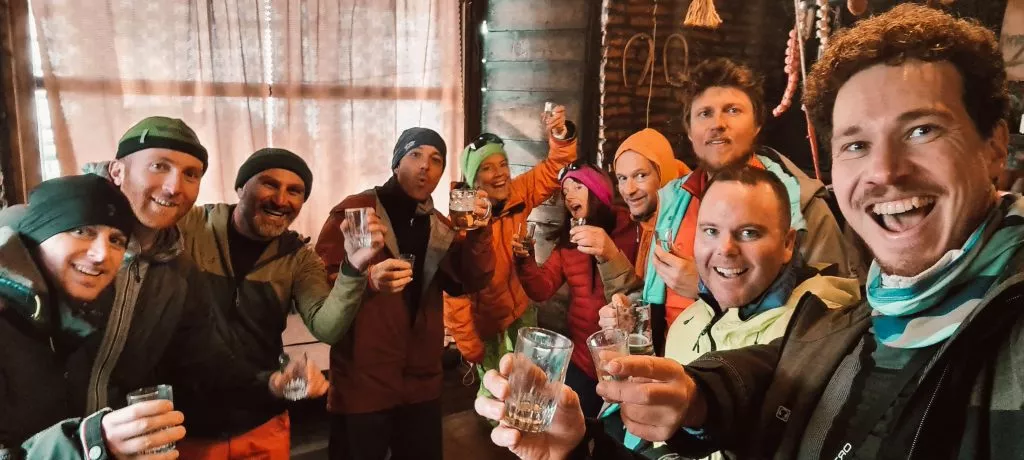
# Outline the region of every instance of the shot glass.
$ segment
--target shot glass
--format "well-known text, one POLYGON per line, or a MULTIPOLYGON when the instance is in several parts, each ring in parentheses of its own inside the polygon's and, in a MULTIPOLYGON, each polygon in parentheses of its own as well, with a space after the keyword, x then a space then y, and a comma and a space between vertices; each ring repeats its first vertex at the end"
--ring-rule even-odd
POLYGON ((607 362, 618 357, 629 355, 628 339, 628 335, 625 331, 618 329, 607 329, 594 332, 586 341, 589 350, 593 359, 597 376, 599 380, 615 380, 615 378, 608 374, 604 369, 607 362))
POLYGON ((547 430, 555 413, 559 396, 565 377, 573 347, 572 342, 563 335, 541 328, 521 328, 518 333, 518 339, 515 345, 512 368, 509 377, 510 394, 506 400, 503 421, 510 426, 523 432, 542 432, 547 430))
POLYGON ((345 219, 349 224, 349 228, 344 235, 346 239, 353 239, 357 241, 360 248, 366 248, 371 246, 371 237, 368 226, 368 212, 370 208, 353 208, 345 210, 345 219))
MULTIPOLYGON (((173 389, 171 385, 163 384, 150 387, 144 387, 128 393, 126 398, 129 405, 147 401, 158 400, 167 400, 173 402, 173 389)), ((142 453, 147 455, 170 452, 175 449, 175 443, 168 443, 168 444, 149 449, 142 453)))

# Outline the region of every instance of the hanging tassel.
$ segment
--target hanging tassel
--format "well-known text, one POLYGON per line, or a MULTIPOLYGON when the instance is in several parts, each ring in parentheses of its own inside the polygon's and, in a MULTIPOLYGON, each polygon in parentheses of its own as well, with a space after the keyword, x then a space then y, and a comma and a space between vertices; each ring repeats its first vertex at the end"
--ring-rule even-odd
POLYGON ((686 16, 684 20, 684 26, 700 27, 714 29, 718 28, 722 21, 715 8, 714 0, 692 0, 688 8, 686 16))

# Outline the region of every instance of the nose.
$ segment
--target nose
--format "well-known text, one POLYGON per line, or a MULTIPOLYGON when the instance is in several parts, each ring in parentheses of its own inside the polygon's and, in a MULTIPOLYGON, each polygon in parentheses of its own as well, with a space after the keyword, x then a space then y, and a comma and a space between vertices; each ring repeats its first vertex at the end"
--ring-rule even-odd
POLYGON ((739 248, 735 239, 730 234, 724 234, 719 240, 718 246, 715 250, 718 255, 725 257, 732 257, 739 254, 739 248))
POLYGON ((172 196, 179 194, 181 191, 184 180, 181 172, 176 174, 168 174, 163 183, 162 189, 167 195, 172 196))
POLYGON ((882 185, 889 185, 901 182, 912 174, 912 164, 907 160, 907 156, 902 150, 901 143, 885 140, 872 146, 868 156, 869 161, 865 170, 865 178, 868 183, 882 185))
POLYGON ((620 189, 620 193, 625 196, 631 196, 637 191, 637 187, 635 183, 632 179, 627 179, 621 183, 620 189))
POLYGON ((722 131, 725 129, 727 122, 724 111, 718 111, 712 119, 712 124, 710 128, 713 131, 722 131))
POLYGON ((87 252, 88 259, 92 262, 99 264, 99 263, 103 263, 110 252, 110 244, 105 234, 93 240, 87 252))
POLYGON ((275 192, 271 198, 275 206, 280 207, 286 206, 288 204, 287 197, 287 191, 283 189, 278 189, 276 193, 275 192))

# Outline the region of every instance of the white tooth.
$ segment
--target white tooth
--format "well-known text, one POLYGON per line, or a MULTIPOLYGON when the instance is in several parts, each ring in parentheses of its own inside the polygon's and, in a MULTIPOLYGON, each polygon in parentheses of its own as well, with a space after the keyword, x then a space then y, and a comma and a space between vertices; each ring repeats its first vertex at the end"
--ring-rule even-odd
POLYGON ((930 205, 935 202, 934 198, 928 197, 913 197, 889 202, 877 203, 873 206, 872 210, 875 214, 884 215, 888 215, 904 213, 912 210, 930 205))

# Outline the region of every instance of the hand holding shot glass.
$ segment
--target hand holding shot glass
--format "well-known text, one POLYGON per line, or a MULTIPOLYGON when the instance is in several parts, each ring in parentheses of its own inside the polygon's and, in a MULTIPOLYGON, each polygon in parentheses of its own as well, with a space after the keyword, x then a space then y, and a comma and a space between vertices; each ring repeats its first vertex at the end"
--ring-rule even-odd
POLYGON ((547 132, 559 139, 564 139, 567 133, 565 111, 565 107, 557 104, 554 102, 549 101, 545 103, 544 110, 542 114, 542 121, 544 122, 547 132))
POLYGON ((345 250, 350 264, 361 271, 365 269, 373 255, 384 246, 386 228, 380 221, 373 208, 363 208, 351 208, 345 210, 345 217, 341 224, 341 230, 345 240, 345 250))
POLYGON ((586 342, 594 362, 598 380, 618 380, 605 371, 605 366, 612 360, 621 357, 630 355, 628 340, 630 336, 625 332, 619 329, 604 329, 596 332, 589 337, 586 342))
POLYGON ((604 330, 619 329, 628 334, 629 351, 630 355, 654 355, 653 336, 651 321, 651 305, 644 302, 634 301, 622 294, 615 294, 610 304, 602 308, 599 312, 600 317, 599 324, 604 330))
POLYGON ((528 223, 524 233, 522 223, 517 225, 516 233, 513 235, 512 244, 512 250, 515 257, 523 259, 531 257, 534 253, 535 239, 536 224, 532 223, 528 223))
POLYGON ((282 353, 279 358, 280 366, 280 370, 283 374, 285 379, 283 395, 286 400, 295 401, 306 398, 308 394, 308 381, 306 377, 307 357, 305 353, 293 357, 286 353, 282 353))
POLYGON ((175 452, 175 443, 185 437, 185 429, 181 426, 184 421, 183 413, 173 410, 173 393, 171 385, 157 385, 136 390, 129 393, 126 398, 128 406, 111 412, 103 416, 102 422, 104 438, 113 457, 120 458, 149 455, 169 454, 175 452))
POLYGON ((509 376, 509 398, 505 400, 505 408, 502 422, 522 432, 544 432, 550 424, 556 408, 557 400, 561 392, 573 347, 572 341, 560 334, 541 328, 523 328, 519 330, 509 376))
POLYGON ((492 207, 487 195, 483 190, 473 189, 456 189, 450 191, 449 217, 456 231, 479 229, 489 224, 492 207))

